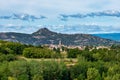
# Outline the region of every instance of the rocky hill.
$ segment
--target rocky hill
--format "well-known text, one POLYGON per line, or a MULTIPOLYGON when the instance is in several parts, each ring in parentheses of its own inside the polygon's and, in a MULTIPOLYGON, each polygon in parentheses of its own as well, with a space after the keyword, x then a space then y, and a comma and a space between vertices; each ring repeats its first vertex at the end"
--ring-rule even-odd
POLYGON ((114 44, 119 44, 118 42, 108 39, 106 39, 102 38, 87 34, 64 34, 53 32, 49 30, 47 28, 43 28, 39 30, 38 31, 31 34, 15 33, 10 32, 8 33, 0 33, 0 39, 3 40, 11 41, 15 42, 19 42, 27 44, 37 45, 50 44, 58 44, 60 40, 63 43, 61 44, 68 45, 76 46, 78 45, 83 46, 90 45, 94 46, 93 45, 97 46, 102 45, 102 46, 104 45, 106 46, 114 44))

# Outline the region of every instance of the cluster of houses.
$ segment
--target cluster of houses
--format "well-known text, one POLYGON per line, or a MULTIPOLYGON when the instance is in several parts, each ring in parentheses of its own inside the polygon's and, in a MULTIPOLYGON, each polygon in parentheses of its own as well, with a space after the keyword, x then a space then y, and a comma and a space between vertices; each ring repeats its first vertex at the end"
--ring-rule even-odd
MULTIPOLYGON (((58 45, 56 44, 54 44, 50 43, 52 44, 47 44, 43 46, 48 46, 50 50, 51 49, 55 49, 53 48, 58 49, 59 48, 62 53, 63 49, 62 50, 63 47, 69 49, 73 49, 78 48, 79 50, 83 50, 87 47, 85 46, 72 46, 74 45, 69 46, 63 45, 61 41, 60 40, 58 45)), ((91 48, 92 50, 94 48, 99 49, 103 48, 110 49, 108 47, 104 46, 99 46, 91 48)))

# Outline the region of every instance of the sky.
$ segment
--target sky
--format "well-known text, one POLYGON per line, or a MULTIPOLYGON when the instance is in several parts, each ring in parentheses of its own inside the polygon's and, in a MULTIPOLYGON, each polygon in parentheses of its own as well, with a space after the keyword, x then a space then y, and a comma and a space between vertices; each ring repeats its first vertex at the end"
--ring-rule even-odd
POLYGON ((0 32, 13 32, 28 33, 32 33, 36 31, 41 28, 45 27, 53 31, 55 31, 61 33, 104 33, 120 33, 120 9, 119 4, 120 6, 120 1, 118 0, 1 0, 0 3, 0 32))

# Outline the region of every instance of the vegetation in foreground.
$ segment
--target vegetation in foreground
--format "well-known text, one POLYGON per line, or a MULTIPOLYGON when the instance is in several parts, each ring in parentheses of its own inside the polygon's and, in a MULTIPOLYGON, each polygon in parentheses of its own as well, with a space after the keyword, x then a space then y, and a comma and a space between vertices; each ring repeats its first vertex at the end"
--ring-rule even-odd
POLYGON ((18 43, 8 42, 4 41, 0 41, 0 80, 120 80, 120 56, 120 46, 112 46, 109 48, 103 48, 98 49, 91 47, 87 47, 83 50, 79 50, 78 48, 74 49, 70 49, 64 48, 62 49, 66 52, 64 54, 60 52, 60 49, 55 49, 51 50, 47 48, 49 47, 34 46, 30 45, 26 45, 18 43), (67 65, 70 63, 75 64, 73 65, 67 65))

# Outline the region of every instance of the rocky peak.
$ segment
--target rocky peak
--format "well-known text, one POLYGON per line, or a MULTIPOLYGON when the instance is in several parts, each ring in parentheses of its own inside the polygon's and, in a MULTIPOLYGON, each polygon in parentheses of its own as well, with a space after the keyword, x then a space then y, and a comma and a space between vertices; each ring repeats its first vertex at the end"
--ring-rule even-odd
POLYGON ((46 35, 53 34, 55 33, 46 28, 42 28, 37 31, 32 34, 34 35, 46 35))

